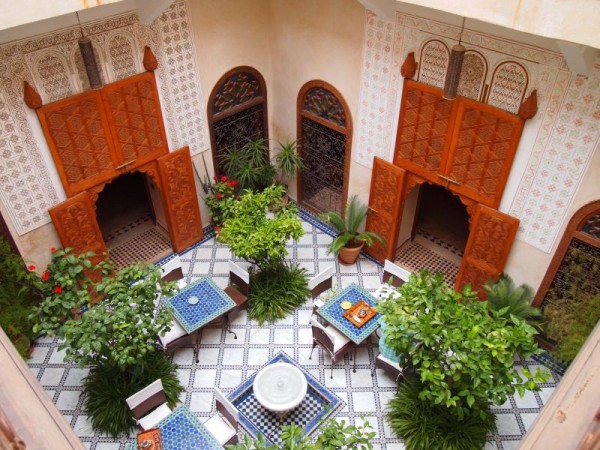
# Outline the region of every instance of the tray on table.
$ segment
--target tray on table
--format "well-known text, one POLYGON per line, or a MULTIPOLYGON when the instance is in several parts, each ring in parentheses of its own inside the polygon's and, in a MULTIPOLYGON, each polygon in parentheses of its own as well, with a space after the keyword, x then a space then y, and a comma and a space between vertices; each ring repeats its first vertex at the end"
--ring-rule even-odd
POLYGON ((161 436, 160 429, 156 428, 153 428, 138 434, 137 438, 138 450, 163 450, 162 440, 161 436))
POLYGON ((356 303, 342 315, 357 327, 361 327, 374 317, 378 312, 366 302, 364 300, 360 300, 356 303), (366 311, 366 315, 363 317, 359 317, 358 315, 360 311, 366 311))

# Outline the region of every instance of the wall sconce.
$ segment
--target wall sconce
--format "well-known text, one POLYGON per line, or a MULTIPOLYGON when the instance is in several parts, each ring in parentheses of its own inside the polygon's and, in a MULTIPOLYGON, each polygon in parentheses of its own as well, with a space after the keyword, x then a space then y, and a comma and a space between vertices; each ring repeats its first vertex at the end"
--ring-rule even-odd
POLYGON ((460 79, 464 57, 466 49, 461 43, 463 31, 464 31, 465 18, 463 17, 462 25, 458 43, 452 47, 444 85, 443 98, 450 100, 452 100, 456 98, 457 91, 460 79))
POLYGON ((102 83, 96 61, 91 41, 89 37, 85 37, 82 28, 78 12, 76 12, 77 19, 80 29, 81 37, 78 41, 78 43, 91 89, 97 89, 102 87, 102 83))

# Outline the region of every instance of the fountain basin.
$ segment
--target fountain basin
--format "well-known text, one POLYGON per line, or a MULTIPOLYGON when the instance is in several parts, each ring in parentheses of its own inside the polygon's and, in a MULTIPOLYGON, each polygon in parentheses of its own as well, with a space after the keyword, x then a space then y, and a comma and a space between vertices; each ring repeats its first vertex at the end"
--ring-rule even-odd
POLYGON ((279 415, 286 415, 301 403, 306 395, 307 389, 307 381, 303 372, 298 368, 291 364, 283 362, 277 362, 268 365, 258 371, 254 379, 253 386, 253 390, 257 401, 265 408, 279 415))

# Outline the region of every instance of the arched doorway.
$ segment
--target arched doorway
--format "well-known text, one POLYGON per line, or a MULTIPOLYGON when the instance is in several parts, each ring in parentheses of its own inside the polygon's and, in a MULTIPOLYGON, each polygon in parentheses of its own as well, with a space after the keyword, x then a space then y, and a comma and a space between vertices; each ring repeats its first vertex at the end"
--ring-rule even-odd
POLYGON ((240 148, 248 142, 260 139, 268 140, 267 93, 264 78, 256 69, 246 66, 239 66, 225 73, 218 81, 210 94, 207 111, 212 147, 213 166, 217 175, 222 174, 222 161, 228 153, 229 149, 240 148))
POLYGON ((117 267, 123 267, 133 262, 141 261, 148 262, 156 262, 172 253, 172 249, 165 212, 160 195, 160 191, 149 176, 140 172, 133 172, 119 176, 105 186, 99 194, 96 203, 96 217, 103 239, 110 254, 117 267))
POLYGON ((297 133, 299 145, 299 153, 304 161, 305 167, 298 177, 298 200, 303 206, 316 211, 333 211, 342 212, 347 198, 351 148, 352 122, 348 107, 340 93, 331 85, 323 81, 310 81, 303 86, 299 92, 297 104, 297 133))
POLYGON ((452 285, 456 280, 464 252, 469 236, 469 214, 465 206, 458 197, 442 186, 424 183, 414 187, 409 193, 405 203, 400 226, 397 250, 395 256, 396 263, 412 271, 418 271, 426 268, 430 273, 442 272, 445 276, 445 281, 452 285))

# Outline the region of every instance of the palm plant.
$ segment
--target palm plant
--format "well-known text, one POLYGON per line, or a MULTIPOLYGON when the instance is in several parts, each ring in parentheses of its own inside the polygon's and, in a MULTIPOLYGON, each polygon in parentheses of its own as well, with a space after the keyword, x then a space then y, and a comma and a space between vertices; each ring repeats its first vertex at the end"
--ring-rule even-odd
POLYGON ((497 282, 489 282, 484 285, 488 301, 488 308, 495 311, 499 311, 504 317, 509 318, 513 315, 527 321, 534 326, 539 325, 543 317, 540 309, 530 305, 533 298, 533 291, 531 287, 525 284, 515 287, 513 280, 508 275, 503 274, 497 282))
POLYGON ((297 152, 297 141, 285 142, 283 143, 279 141, 278 143, 277 152, 275 159, 276 166, 280 173, 281 178, 293 178, 298 170, 304 169, 304 162, 297 152))
POLYGON ((261 191, 273 183, 276 173, 275 167, 271 164, 268 145, 264 139, 260 138, 255 140, 249 140, 242 148, 233 147, 221 158, 220 162, 229 177, 237 180, 241 189, 250 189, 256 191, 261 191))
POLYGON ((322 218, 329 224, 339 232, 336 238, 333 240, 328 249, 329 253, 338 254, 343 247, 361 247, 364 245, 370 246, 376 241, 385 244, 385 239, 377 233, 373 232, 358 232, 359 228, 366 217, 368 209, 366 205, 360 203, 356 195, 350 198, 346 205, 343 218, 338 212, 330 211, 323 213, 322 218))

